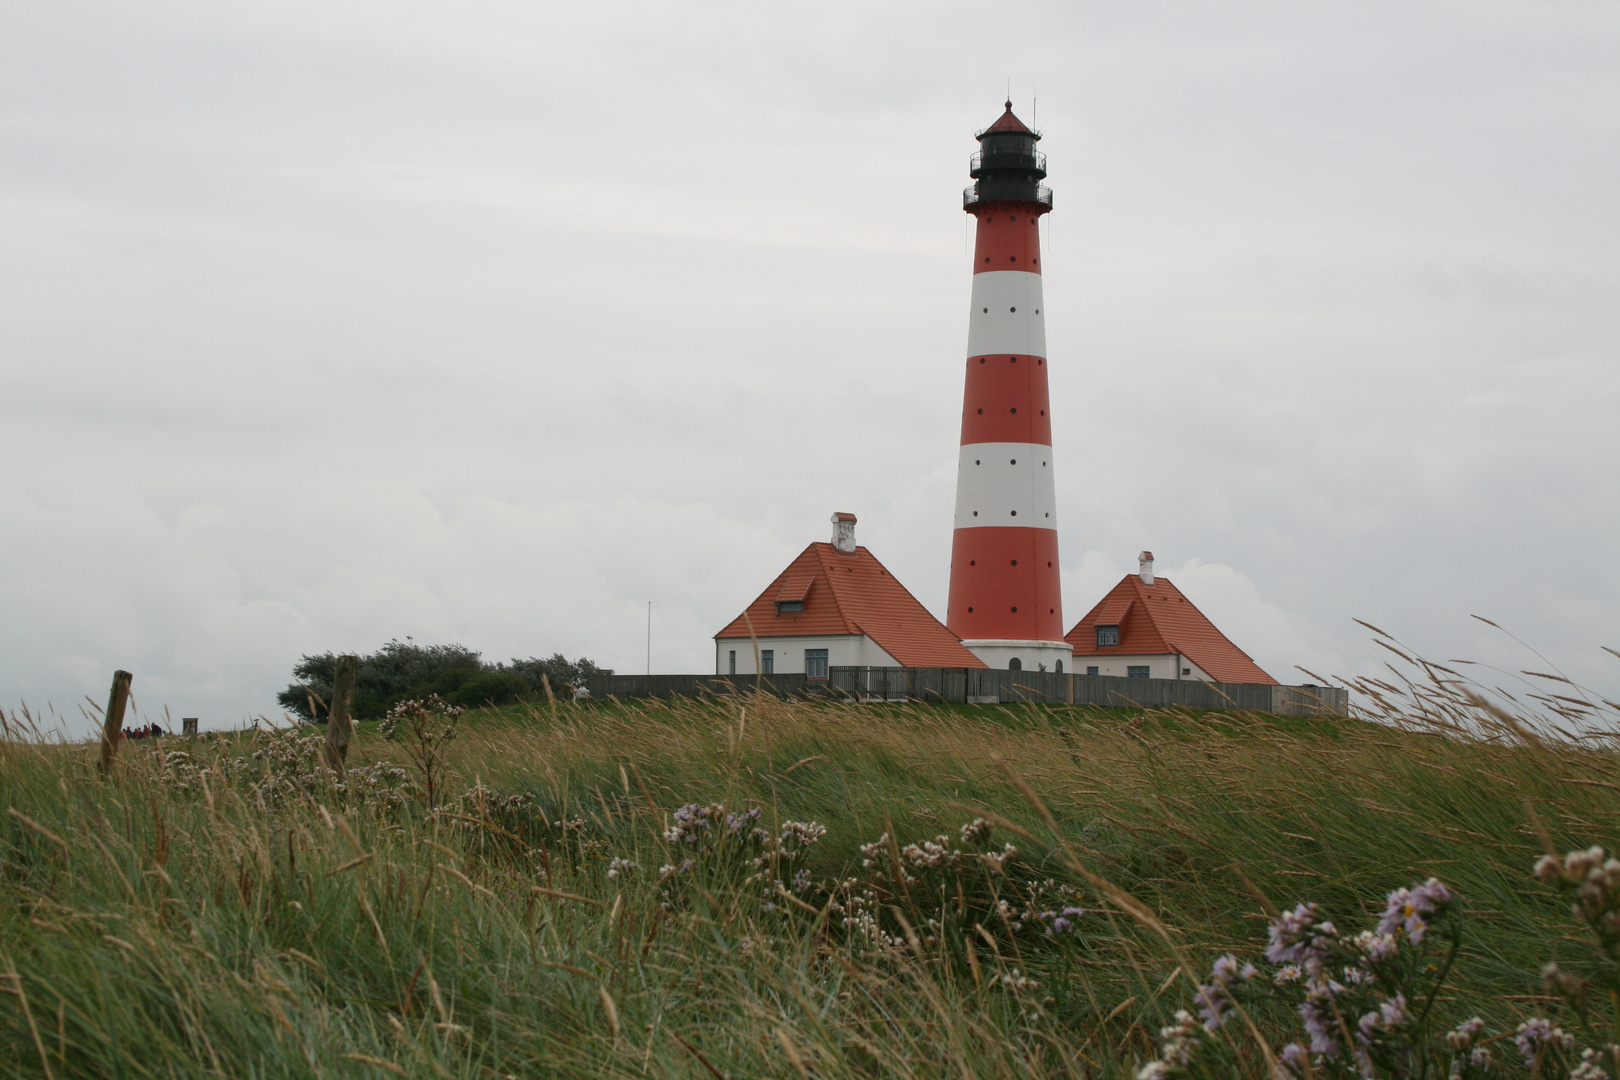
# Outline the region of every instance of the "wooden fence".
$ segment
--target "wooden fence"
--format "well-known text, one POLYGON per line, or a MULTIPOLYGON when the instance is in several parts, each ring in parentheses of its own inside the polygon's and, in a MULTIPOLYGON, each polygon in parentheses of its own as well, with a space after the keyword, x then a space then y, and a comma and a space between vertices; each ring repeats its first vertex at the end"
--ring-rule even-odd
POLYGON ((678 675, 616 675, 593 678, 588 685, 593 699, 615 698, 723 696, 760 690, 787 699, 830 697, 868 701, 923 701, 969 703, 1038 703, 1260 712, 1277 715, 1348 715, 1348 689, 1337 687, 1207 683, 1200 681, 1098 676, 1032 671, 962 668, 831 667, 828 679, 811 680, 802 674, 747 676, 678 675))

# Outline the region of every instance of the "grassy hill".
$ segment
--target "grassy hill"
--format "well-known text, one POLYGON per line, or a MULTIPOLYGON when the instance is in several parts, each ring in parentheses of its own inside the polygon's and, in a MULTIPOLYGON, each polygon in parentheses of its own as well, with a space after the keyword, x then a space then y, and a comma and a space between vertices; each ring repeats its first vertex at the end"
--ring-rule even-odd
MULTIPOLYGON (((1436 1030, 1476 1014, 1503 1033, 1534 1013, 1579 1030, 1579 1016, 1543 986, 1542 963, 1584 956, 1585 929, 1556 889, 1532 878, 1544 828, 1559 850, 1611 843, 1620 826, 1615 754, 1591 745, 1492 741, 1421 726, 1035 707, 803 704, 750 701, 560 705, 468 712, 443 748, 440 805, 429 809, 407 748, 363 724, 341 785, 319 767, 318 736, 268 733, 125 744, 111 778, 96 778, 93 749, 14 738, 0 744, 0 991, 0 1067, 6 1075, 67 1077, 1130 1076, 1165 1052, 1162 1034, 1222 953, 1259 958, 1273 910, 1312 900, 1348 935, 1378 921, 1390 890, 1438 876, 1453 893, 1445 938, 1434 932, 1410 977, 1445 981, 1423 1022, 1436 1030)), ((1240 1020, 1199 1035, 1192 1075, 1269 1075, 1268 1056, 1302 1035, 1292 1006, 1266 978, 1253 981, 1240 1020)), ((1498 1068, 1519 1065, 1511 1036, 1496 1046, 1498 1068)), ((1596 1010, 1581 1045, 1603 1042, 1596 1010)))

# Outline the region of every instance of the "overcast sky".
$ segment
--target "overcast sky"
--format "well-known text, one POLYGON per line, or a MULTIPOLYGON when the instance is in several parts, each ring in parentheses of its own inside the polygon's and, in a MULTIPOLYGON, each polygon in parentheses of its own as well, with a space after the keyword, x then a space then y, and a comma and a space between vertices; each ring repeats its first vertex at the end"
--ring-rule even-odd
POLYGON ((960 199, 975 131, 996 119, 1005 96, 1044 132, 1056 205, 1043 238, 1066 626, 1152 548, 1159 568, 1278 680, 1371 671, 1383 662, 1359 616, 1432 656, 1540 669, 1544 663, 1470 615, 1487 615, 1611 698, 1619 695, 1620 586, 1620 7, 1610 3, 805 4, 11 3, 0 21, 0 702, 69 713, 128 667, 140 710, 228 726, 269 711, 300 653, 374 649, 393 637, 468 644, 493 659, 561 652, 641 671, 650 599, 654 671, 709 671, 715 633, 842 509, 859 515, 858 536, 933 612, 944 615, 971 265, 960 199))

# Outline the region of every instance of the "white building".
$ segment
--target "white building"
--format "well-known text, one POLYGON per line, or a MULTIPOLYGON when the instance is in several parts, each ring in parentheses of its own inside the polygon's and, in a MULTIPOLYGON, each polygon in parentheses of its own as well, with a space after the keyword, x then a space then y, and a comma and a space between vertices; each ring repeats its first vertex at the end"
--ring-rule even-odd
POLYGON ((1231 641, 1166 578, 1154 576, 1152 552, 1144 551, 1139 555, 1139 574, 1125 576, 1065 637, 1073 648, 1073 669, 1077 674, 1165 679, 1196 679, 1209 682, 1277 684, 1273 678, 1231 641))
POLYGON ((833 543, 811 543, 742 613, 715 636, 717 675, 803 674, 824 679, 832 666, 985 667, 939 620, 926 610, 866 548, 855 545, 854 514, 835 513, 833 543))

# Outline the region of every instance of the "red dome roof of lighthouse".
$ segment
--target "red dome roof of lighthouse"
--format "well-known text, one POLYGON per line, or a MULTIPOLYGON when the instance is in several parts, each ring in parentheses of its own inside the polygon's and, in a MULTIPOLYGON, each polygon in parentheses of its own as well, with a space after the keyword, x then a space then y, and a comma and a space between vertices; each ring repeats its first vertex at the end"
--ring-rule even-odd
POLYGON ((1012 112, 1012 103, 1009 99, 1005 104, 1005 112, 998 120, 984 131, 980 135, 1009 132, 1027 134, 1034 134, 1031 130, 1018 119, 1012 112))

